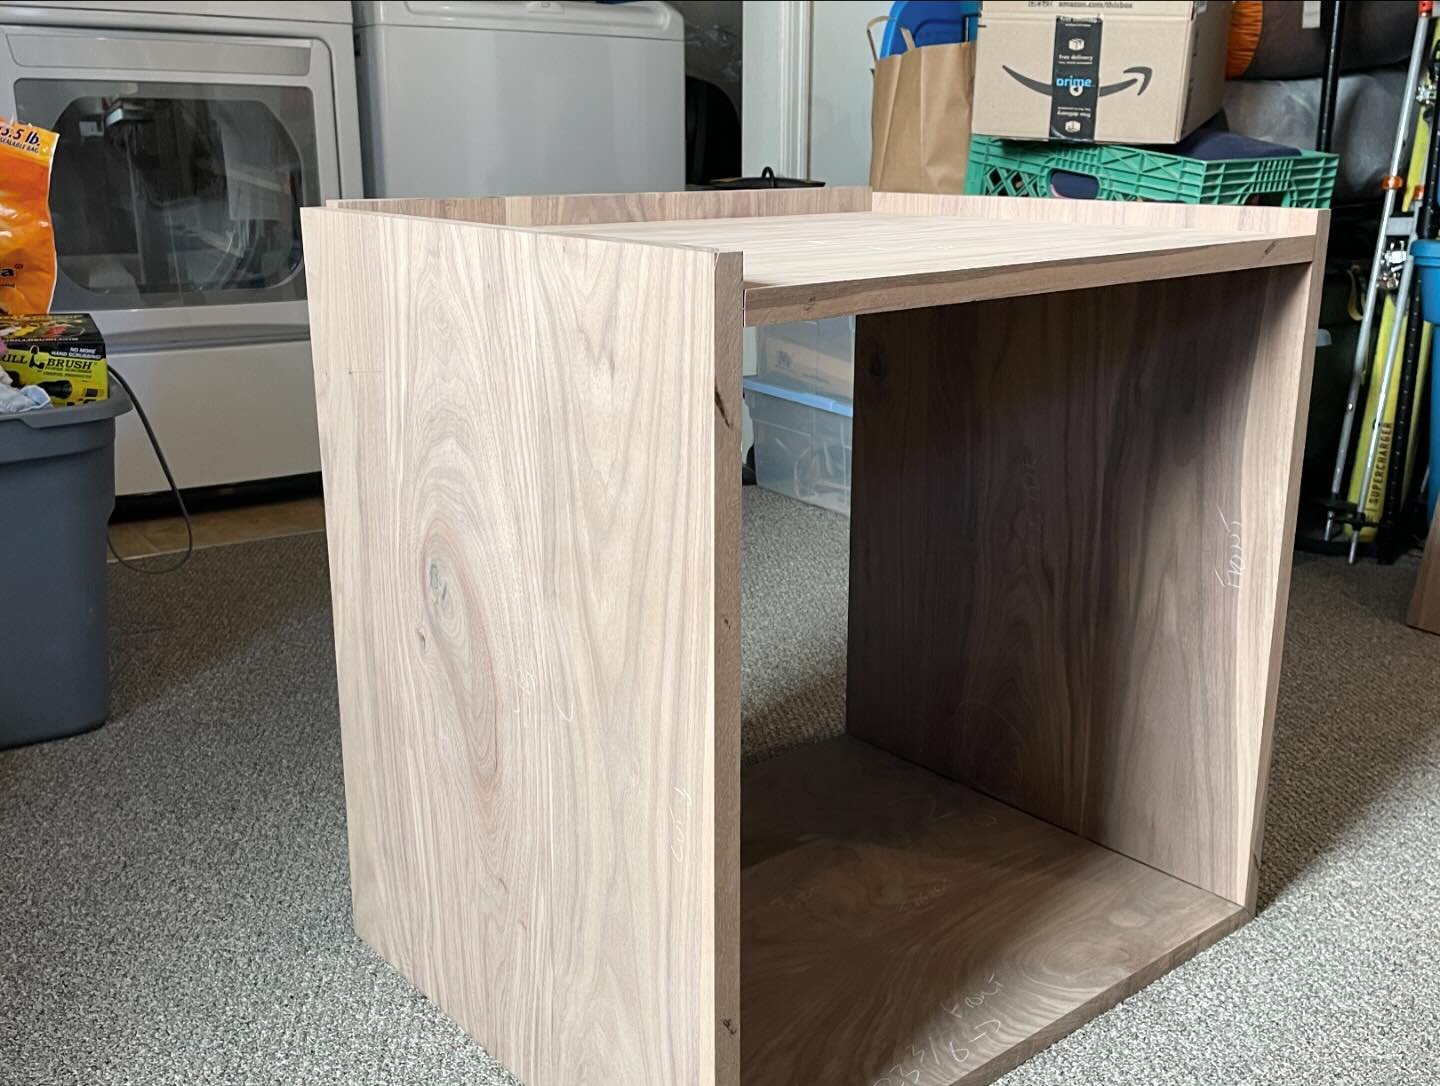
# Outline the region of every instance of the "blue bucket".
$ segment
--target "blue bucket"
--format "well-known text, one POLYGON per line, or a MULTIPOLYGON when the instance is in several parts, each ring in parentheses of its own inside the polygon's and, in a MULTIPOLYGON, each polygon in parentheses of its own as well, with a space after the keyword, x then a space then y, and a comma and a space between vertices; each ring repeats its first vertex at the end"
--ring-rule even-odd
MULTIPOLYGON (((1424 321, 1433 325, 1440 325, 1440 240, 1415 240, 1410 249, 1418 276, 1424 321)), ((1440 331, 1432 331, 1431 340, 1432 354, 1429 378, 1431 390, 1430 449, 1431 466, 1427 494, 1427 515, 1432 522, 1437 506, 1440 502, 1440 369, 1440 331)))
POLYGON ((1417 240, 1412 243, 1410 251, 1415 261, 1416 270, 1420 276, 1420 286, 1424 321, 1433 324, 1440 324, 1440 275, 1428 273, 1440 268, 1440 240, 1417 240))

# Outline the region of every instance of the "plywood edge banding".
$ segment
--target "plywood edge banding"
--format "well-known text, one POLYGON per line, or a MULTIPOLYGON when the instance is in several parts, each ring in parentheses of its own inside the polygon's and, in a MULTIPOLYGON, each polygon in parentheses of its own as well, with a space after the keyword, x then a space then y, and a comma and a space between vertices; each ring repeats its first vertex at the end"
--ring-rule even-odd
POLYGON ((1432 522, 1408 611, 1406 621, 1409 626, 1429 633, 1440 634, 1440 507, 1432 522))
POLYGON ((1306 432, 1306 421, 1310 405, 1330 218, 1329 210, 1309 212, 1313 230, 1311 258, 1307 269, 1294 269, 1294 274, 1271 276, 1268 288, 1275 300, 1275 315, 1264 324, 1260 354, 1271 371, 1274 392, 1261 392, 1257 399, 1267 411, 1278 413, 1272 424, 1289 438, 1289 464, 1283 480, 1284 509, 1279 526, 1272 619, 1264 655, 1265 689, 1259 733, 1252 764, 1242 768, 1242 779, 1253 782, 1249 843, 1237 875, 1244 889, 1242 901, 1252 912, 1257 904, 1274 727, 1283 654, 1306 432))
POLYGON ((715 893, 714 944, 714 1086, 740 1086, 742 1017, 740 965, 741 919, 740 881, 741 737, 741 480, 737 466, 741 458, 741 374, 744 330, 740 311, 743 305, 742 257, 736 253, 717 255, 714 288, 715 347, 714 456, 715 484, 713 614, 714 641, 713 694, 713 761, 714 801, 705 812, 712 824, 715 893))
POLYGON ((1258 234, 1278 234, 1312 239, 1324 235, 1323 222, 1330 215, 1327 209, 1296 208, 1255 205, 1197 204, 1137 201, 1073 200, 874 191, 871 198, 871 209, 881 213, 939 216, 1025 222, 1049 222, 1082 225, 1120 224, 1258 234))
POLYGON ((495 231, 571 239, 576 241, 639 246, 663 250, 677 250, 743 257, 742 253, 710 245, 667 242, 639 237, 623 237, 579 229, 557 229, 526 224, 472 220, 446 220, 440 217, 408 214, 392 210, 371 210, 340 205, 334 202, 323 208, 302 208, 302 217, 335 215, 359 218, 369 221, 382 220, 410 223, 444 223, 447 228, 476 232, 495 231))
POLYGON ((845 315, 885 312, 1157 280, 1307 263, 1312 259, 1314 239, 1306 237, 1263 237, 1210 246, 1192 246, 1082 259, 1032 262, 1003 270, 943 271, 919 275, 857 279, 791 286, 748 285, 745 293, 746 323, 752 327, 845 315))

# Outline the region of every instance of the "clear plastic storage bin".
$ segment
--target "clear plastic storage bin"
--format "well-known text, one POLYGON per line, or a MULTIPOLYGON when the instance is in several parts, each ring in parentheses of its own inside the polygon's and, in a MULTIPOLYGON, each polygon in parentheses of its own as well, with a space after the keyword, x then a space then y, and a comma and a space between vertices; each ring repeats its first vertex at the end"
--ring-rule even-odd
POLYGON ((757 373, 760 377, 848 403, 853 401, 854 373, 853 365, 854 317, 843 317, 766 326, 757 329, 757 373))
POLYGON ((753 425, 756 480, 760 486, 848 516, 850 509, 853 437, 853 405, 848 401, 816 394, 785 380, 769 375, 744 379, 744 387, 753 425))

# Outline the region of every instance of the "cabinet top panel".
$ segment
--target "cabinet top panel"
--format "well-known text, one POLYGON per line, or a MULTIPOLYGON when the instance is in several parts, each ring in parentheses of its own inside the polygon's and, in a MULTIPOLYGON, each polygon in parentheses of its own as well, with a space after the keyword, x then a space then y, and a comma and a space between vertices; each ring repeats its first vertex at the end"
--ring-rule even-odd
POLYGON ((743 253, 746 324, 761 325, 838 315, 914 308, 992 298, 1053 292, 1145 280, 1229 272, 1249 268, 1311 262, 1315 255, 1315 234, 1289 231, 1251 232, 1070 222, 1043 222, 869 212, 610 223, 538 227, 550 232, 743 253))

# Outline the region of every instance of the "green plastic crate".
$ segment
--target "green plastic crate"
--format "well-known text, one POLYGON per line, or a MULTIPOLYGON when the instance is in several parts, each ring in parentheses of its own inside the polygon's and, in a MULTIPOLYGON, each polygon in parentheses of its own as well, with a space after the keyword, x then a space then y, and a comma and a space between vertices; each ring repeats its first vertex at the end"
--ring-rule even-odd
POLYGON ((1338 155, 1308 151, 1296 156, 1215 161, 1204 161, 1147 149, 1113 145, 1075 145, 1013 141, 975 135, 971 143, 966 189, 968 194, 1049 197, 1051 176, 1057 170, 1092 176, 1099 182, 1098 200, 1146 200, 1200 204, 1236 204, 1259 203, 1277 206, 1315 208, 1328 207, 1336 178, 1338 155))

